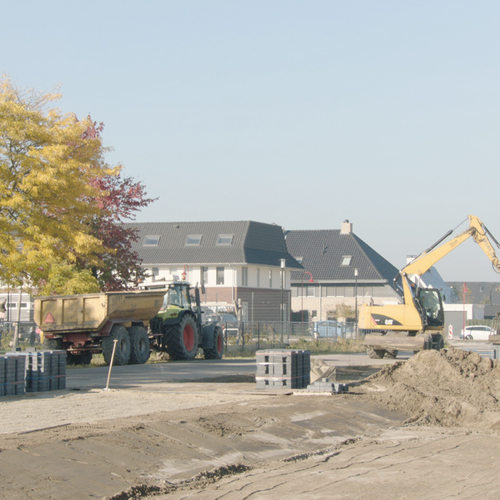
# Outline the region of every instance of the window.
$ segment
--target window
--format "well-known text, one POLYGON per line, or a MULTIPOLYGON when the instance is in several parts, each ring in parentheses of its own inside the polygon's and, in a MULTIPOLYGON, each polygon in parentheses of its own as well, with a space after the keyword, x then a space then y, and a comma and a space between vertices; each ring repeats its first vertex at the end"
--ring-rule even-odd
POLYGON ((209 283, 208 282, 208 267, 203 267, 201 268, 202 278, 202 282, 205 284, 209 283))
POLYGON ((152 270, 152 276, 158 276, 159 274, 159 268, 153 267, 152 270))
POLYGON ((221 234, 220 236, 219 234, 216 243, 216 245, 230 245, 232 244, 233 238, 234 235, 229 235, 221 234))
POLYGON ((257 268, 257 287, 260 287, 260 268, 257 268))
POLYGON ((217 267, 216 270, 216 284, 219 285, 224 285, 224 267, 217 267))
POLYGON ((342 259, 341 266, 349 266, 351 262, 352 258, 352 256, 343 256, 342 259))
POLYGON ((269 287, 272 288, 273 284, 273 272, 271 268, 269 271, 269 287))
POLYGON ((242 286, 248 286, 248 267, 242 267, 242 286))
POLYGON ((158 246, 160 239, 160 235, 147 235, 146 237, 145 235, 143 242, 143 246, 158 246))
POLYGON ((307 285, 302 286, 304 287, 297 287, 297 296, 310 297, 315 297, 316 295, 316 288, 318 287, 307 285))
POLYGON ((198 246, 201 244, 202 236, 203 235, 189 235, 186 237, 185 246, 198 246))

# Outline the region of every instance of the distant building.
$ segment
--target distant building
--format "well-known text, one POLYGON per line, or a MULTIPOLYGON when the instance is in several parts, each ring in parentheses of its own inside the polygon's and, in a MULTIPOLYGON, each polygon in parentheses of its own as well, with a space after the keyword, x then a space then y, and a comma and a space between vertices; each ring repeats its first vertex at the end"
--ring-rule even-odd
POLYGON ((18 317, 18 313, 20 310, 20 319, 21 323, 32 323, 34 315, 34 299, 30 294, 23 292, 20 299, 19 294, 19 290, 14 288, 10 289, 6 287, 2 287, 0 290, 0 304, 3 304, 5 308, 5 312, 0 312, 0 325, 3 323, 12 323, 17 322, 18 317))
MULTIPOLYGON (((447 282, 447 284, 453 291, 454 303, 461 304, 465 301, 466 304, 471 304, 482 305, 484 308, 484 319, 493 319, 498 311, 500 313, 500 282, 447 282), (464 283, 466 286, 467 290, 464 298, 464 283)), ((483 318, 471 317, 467 317, 467 319, 481 319, 483 318)))
POLYGON ((144 285, 160 286, 176 279, 185 279, 194 285, 203 283, 206 292, 201 297, 204 306, 232 310, 238 303, 241 307, 243 321, 280 321, 283 316, 287 321, 290 315, 291 285, 291 271, 303 269, 301 265, 288 253, 281 226, 250 221, 227 221, 223 222, 187 222, 137 223, 125 225, 139 229, 139 240, 132 246, 143 261, 142 265, 150 275, 144 285))
POLYGON ((303 309, 309 319, 320 320, 330 319, 337 306, 344 305, 353 306, 368 303, 379 304, 399 302, 401 298, 393 286, 393 281, 399 270, 353 233, 353 225, 347 220, 343 222, 340 230, 308 230, 286 231, 285 238, 289 253, 303 266, 303 270, 293 271, 291 277, 292 299, 292 310, 302 316, 303 309))

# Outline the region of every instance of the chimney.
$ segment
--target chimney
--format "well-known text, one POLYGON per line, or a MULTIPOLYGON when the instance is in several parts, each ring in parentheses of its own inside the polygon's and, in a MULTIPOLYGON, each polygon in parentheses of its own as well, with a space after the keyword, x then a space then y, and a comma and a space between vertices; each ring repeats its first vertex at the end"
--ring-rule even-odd
POLYGON ((352 223, 348 222, 350 221, 346 219, 342 224, 340 234, 351 234, 352 232, 352 223))

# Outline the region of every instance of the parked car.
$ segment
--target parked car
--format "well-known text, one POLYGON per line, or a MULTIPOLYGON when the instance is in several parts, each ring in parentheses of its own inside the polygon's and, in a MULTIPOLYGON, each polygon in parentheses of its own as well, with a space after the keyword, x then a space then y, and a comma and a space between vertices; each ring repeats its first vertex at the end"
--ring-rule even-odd
POLYGON ((313 338, 317 339, 320 338, 329 338, 336 339, 342 336, 342 325, 335 321, 330 320, 328 321, 315 321, 313 324, 313 338))
POLYGON ((472 326, 467 326, 461 331, 460 335, 460 339, 464 339, 464 331, 465 333, 465 340, 488 340, 490 335, 496 334, 496 331, 492 328, 488 326, 484 325, 470 325, 472 326))
POLYGON ((226 313, 218 314, 208 316, 205 320, 218 323, 221 327, 224 333, 230 335, 237 335, 239 326, 238 320, 233 314, 226 313))

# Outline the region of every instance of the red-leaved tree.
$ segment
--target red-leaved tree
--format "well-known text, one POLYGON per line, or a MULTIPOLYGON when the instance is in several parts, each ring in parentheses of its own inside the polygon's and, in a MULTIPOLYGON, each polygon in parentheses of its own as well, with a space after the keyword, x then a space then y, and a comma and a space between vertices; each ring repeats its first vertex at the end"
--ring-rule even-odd
MULTIPOLYGON (((101 263, 99 267, 93 266, 92 271, 103 291, 115 291, 136 288, 145 275, 145 271, 141 267, 141 260, 137 252, 132 250, 132 245, 138 238, 137 229, 123 226, 125 222, 135 220, 136 213, 156 199, 148 198, 145 187, 141 182, 137 182, 131 177, 123 178, 119 169, 118 174, 97 178, 92 181, 94 187, 100 192, 100 196, 92 201, 98 204, 102 214, 92 222, 92 234, 101 240, 106 250, 99 256, 101 263)), ((86 133, 90 137, 98 137, 103 129, 103 123, 93 122, 93 126, 88 128, 86 133)))

